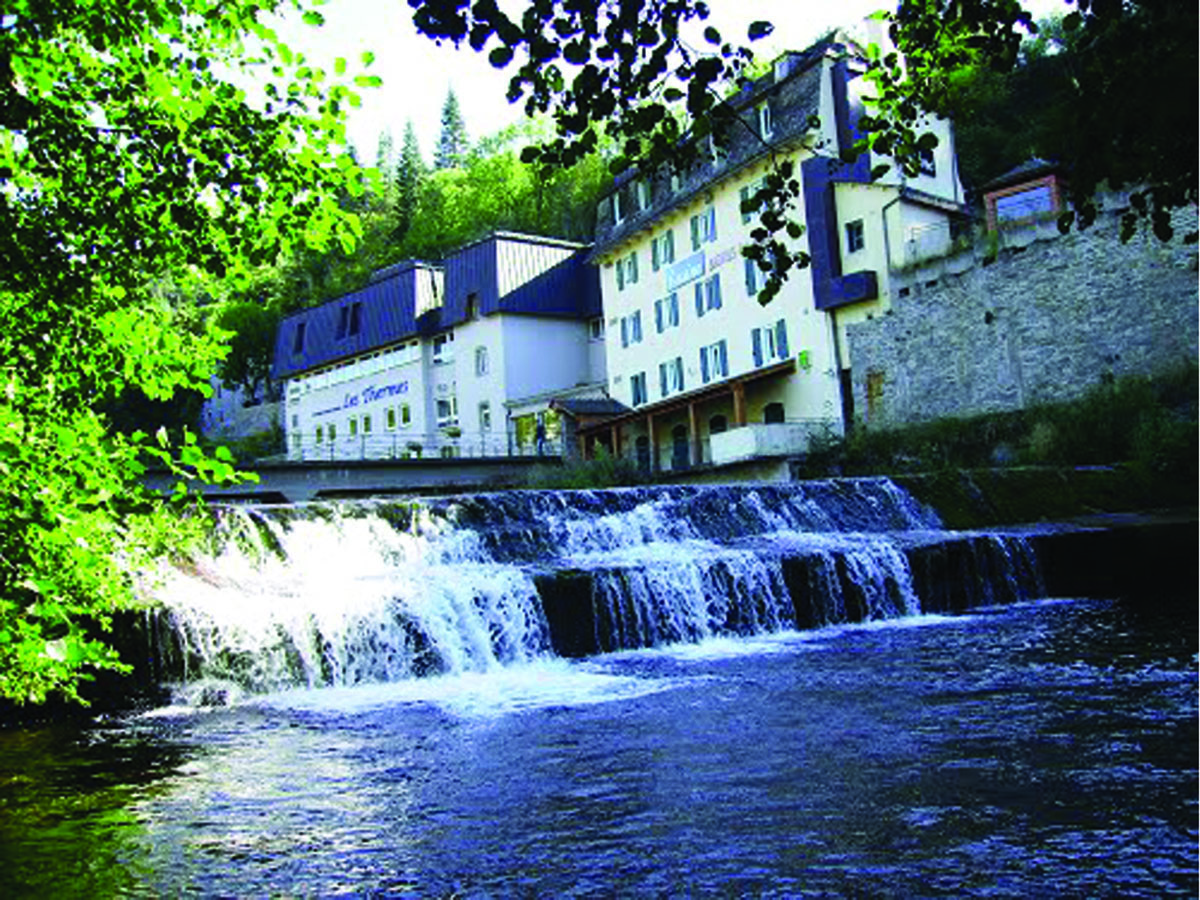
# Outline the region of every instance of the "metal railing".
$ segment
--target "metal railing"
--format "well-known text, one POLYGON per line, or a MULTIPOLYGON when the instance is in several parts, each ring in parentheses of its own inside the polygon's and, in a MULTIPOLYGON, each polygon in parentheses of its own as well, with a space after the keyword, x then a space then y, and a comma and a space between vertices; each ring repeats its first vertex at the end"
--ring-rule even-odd
POLYGON ((501 432, 465 432, 455 428, 446 428, 423 433, 405 429, 337 436, 333 441, 326 437, 318 443, 313 435, 303 435, 299 441, 294 434, 288 436, 286 459, 290 461, 342 461, 530 457, 561 457, 564 451, 564 439, 559 435, 542 439, 540 448, 536 438, 518 442, 516 434, 501 432))

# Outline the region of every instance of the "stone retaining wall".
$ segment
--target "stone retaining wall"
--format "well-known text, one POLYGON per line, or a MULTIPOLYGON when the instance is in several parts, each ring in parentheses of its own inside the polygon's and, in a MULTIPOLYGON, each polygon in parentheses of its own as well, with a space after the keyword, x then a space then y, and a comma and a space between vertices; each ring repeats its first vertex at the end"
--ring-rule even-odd
MULTIPOLYGON (((1072 400, 1104 380, 1130 375, 1151 375, 1197 359, 1197 245, 1183 243, 1178 236, 1169 246, 1144 233, 1123 244, 1117 239, 1118 216, 1110 211, 1085 231, 1059 235, 1053 225, 1029 229, 1023 246, 1009 235, 992 265, 968 258, 938 261, 894 279, 891 311, 848 327, 856 418, 870 427, 885 428, 935 419, 1018 409, 1039 403, 1072 400)), ((1177 235, 1196 229, 1196 210, 1176 214, 1177 235)))

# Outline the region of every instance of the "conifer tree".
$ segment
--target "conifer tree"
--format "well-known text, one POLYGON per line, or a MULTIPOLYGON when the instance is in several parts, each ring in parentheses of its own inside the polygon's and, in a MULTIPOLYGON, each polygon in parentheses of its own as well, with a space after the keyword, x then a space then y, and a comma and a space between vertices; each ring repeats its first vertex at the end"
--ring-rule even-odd
POLYGON ((441 118, 441 131, 435 155, 435 168, 440 169, 459 167, 465 162, 470 146, 465 125, 455 93, 451 87, 448 91, 443 107, 441 118))
POLYGON ((415 129, 410 118, 406 123, 400 155, 396 167, 394 186, 394 212, 395 226, 392 236, 401 240, 411 227, 418 200, 420 186, 425 174, 425 165, 421 155, 415 129))

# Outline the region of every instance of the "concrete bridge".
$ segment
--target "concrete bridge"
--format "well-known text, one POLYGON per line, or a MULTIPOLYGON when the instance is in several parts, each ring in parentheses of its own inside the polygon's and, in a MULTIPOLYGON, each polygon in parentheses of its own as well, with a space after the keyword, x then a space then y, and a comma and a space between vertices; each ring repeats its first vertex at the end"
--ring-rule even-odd
MULTIPOLYGON (((500 456, 495 457, 410 459, 404 460, 354 460, 289 462, 259 462, 252 467, 259 477, 258 484, 242 484, 229 487, 202 485, 199 489, 204 496, 213 500, 278 503, 392 494, 440 494, 508 488, 523 484, 527 473, 537 466, 561 466, 561 456, 526 457, 500 456)), ((143 480, 152 489, 169 494, 177 479, 166 472, 150 472, 143 480)))

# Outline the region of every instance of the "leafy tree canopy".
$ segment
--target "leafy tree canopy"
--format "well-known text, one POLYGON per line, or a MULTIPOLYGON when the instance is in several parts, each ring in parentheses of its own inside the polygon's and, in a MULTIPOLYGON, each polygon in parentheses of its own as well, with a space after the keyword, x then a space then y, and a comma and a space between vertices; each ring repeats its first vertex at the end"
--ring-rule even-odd
POLYGON ((134 572, 150 570, 149 556, 177 545, 180 526, 139 488, 147 457, 171 466, 183 477, 229 478, 228 454, 206 457, 190 434, 174 440, 117 431, 102 410, 131 390, 159 402, 184 389, 204 390, 224 347, 213 328, 184 326, 177 307, 152 289, 159 278, 195 272, 236 283, 293 242, 353 244, 358 224, 339 205, 339 192, 359 190, 358 170, 332 149, 342 138, 344 109, 357 100, 348 84, 330 83, 263 24, 279 0, 14 0, 0 17, 0 318, 0 619, 0 695, 38 701, 54 690, 74 695, 78 679, 93 667, 120 667, 114 653, 94 636, 109 610, 135 602, 134 572), (251 100, 231 77, 252 71, 265 73, 265 96, 251 100))
MULTIPOLYGON (((634 163, 648 171, 667 164, 684 169, 694 161, 698 140, 729 127, 736 117, 719 87, 742 79, 753 55, 747 45, 771 32, 771 24, 757 21, 733 41, 708 25, 700 31, 706 46, 696 50, 684 38, 685 27, 707 20, 710 6, 703 0, 531 0, 518 14, 492 0, 409 0, 416 28, 428 36, 485 51, 494 66, 511 70, 508 99, 523 100, 528 113, 549 112, 557 129, 553 139, 526 151, 526 159, 551 167, 571 163, 595 150, 603 134, 616 143, 615 172, 634 163), (686 120, 672 112, 682 105, 686 120)), ((1169 238, 1168 210, 1196 200, 1195 5, 1161 0, 1077 0, 1063 27, 1073 34, 1078 69, 1057 155, 1068 171, 1081 226, 1094 219, 1093 196, 1102 184, 1137 187, 1125 231, 1130 232, 1140 213, 1149 216, 1159 237, 1169 238), (1182 88, 1188 102, 1175 102, 1182 88)), ((922 130, 925 112, 953 116, 961 110, 954 82, 965 67, 982 65, 1004 72, 1016 66, 1022 38, 1037 28, 1018 0, 903 0, 885 17, 895 49, 876 50, 868 73, 877 98, 854 154, 873 148, 910 174, 919 170, 921 153, 937 139, 922 130)), ((762 225, 748 254, 773 268, 760 300, 772 297, 790 268, 808 261, 785 245, 781 236, 799 231, 792 214, 798 199, 788 177, 777 171, 775 197, 762 196, 762 225)))

